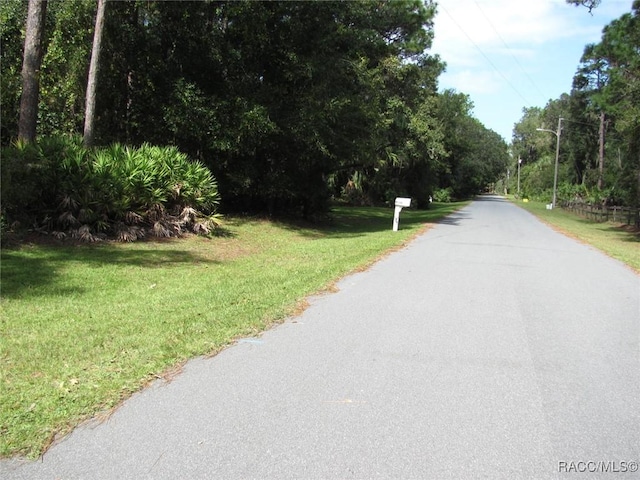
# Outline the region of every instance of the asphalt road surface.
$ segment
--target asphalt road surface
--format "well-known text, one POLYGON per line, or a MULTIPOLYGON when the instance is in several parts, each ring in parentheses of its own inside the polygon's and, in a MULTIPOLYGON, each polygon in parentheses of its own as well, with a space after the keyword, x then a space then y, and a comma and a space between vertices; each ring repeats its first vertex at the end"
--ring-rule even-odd
POLYGON ((107 420, 81 426, 34 463, 14 459, 0 462, 0 477, 22 479, 405 479, 546 479, 639 478, 640 444, 640 279, 631 269, 593 249, 553 231, 526 212, 498 197, 484 197, 443 221, 403 249, 382 260, 367 271, 342 279, 337 293, 313 299, 310 309, 257 338, 246 339, 213 358, 192 360, 171 383, 159 382, 131 398, 107 420))

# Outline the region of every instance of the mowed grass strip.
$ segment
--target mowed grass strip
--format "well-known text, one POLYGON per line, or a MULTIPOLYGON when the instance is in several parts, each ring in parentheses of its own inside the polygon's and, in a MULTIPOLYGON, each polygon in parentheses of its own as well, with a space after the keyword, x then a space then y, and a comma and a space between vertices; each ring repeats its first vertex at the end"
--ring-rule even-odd
POLYGON ((252 219, 227 218, 224 236, 211 239, 194 237, 171 241, 89 246, 60 246, 26 245, 18 249, 3 249, 1 258, 0 345, 0 456, 24 455, 34 457, 42 453, 56 436, 67 432, 84 419, 109 411, 126 397, 195 356, 213 354, 239 337, 253 335, 303 308, 305 296, 328 289, 338 278, 368 265, 387 252, 403 244, 429 224, 460 208, 463 204, 436 204, 428 211, 403 210, 399 232, 391 232, 392 208, 336 208, 331 222, 322 228, 252 219))
POLYGON ((546 204, 539 202, 530 202, 514 201, 520 206, 535 215, 540 219, 563 233, 595 247, 612 257, 621 261, 640 274, 640 232, 634 231, 630 228, 623 225, 608 222, 598 223, 584 218, 560 208, 546 210, 546 204))

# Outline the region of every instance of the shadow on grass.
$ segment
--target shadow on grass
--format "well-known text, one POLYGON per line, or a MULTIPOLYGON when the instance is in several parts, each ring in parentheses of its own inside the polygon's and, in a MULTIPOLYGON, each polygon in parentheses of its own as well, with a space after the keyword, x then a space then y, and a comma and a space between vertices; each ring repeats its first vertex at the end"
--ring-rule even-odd
MULTIPOLYGON (((278 221, 280 226, 307 238, 347 238, 356 237, 372 233, 392 230, 394 211, 393 207, 365 207, 339 206, 332 209, 329 218, 316 223, 296 221, 278 221)), ((432 204, 428 210, 403 209, 400 216, 400 229, 414 228, 429 223, 441 222, 446 216, 451 214, 466 204, 466 202, 445 204, 432 204)))
POLYGON ((152 250, 119 245, 81 246, 49 246, 27 247, 2 250, 0 262, 0 295, 4 298, 23 296, 54 296, 81 293, 84 289, 80 287, 70 287, 60 284, 58 280, 62 270, 75 262, 90 268, 96 268, 109 265, 125 265, 143 268, 156 268, 189 263, 219 263, 189 251, 160 249, 152 250))
MULTIPOLYGON (((350 238, 387 230, 391 231, 394 212, 394 207, 346 206, 334 206, 326 216, 312 221, 302 219, 298 217, 273 217, 249 215, 245 216, 238 215, 231 218, 229 226, 241 226, 246 223, 251 223, 263 221, 275 224, 279 227, 306 238, 350 238)), ((429 223, 438 223, 444 218, 467 204, 469 202, 458 202, 454 203, 433 203, 428 210, 418 210, 411 208, 403 209, 400 218, 400 229, 413 228, 429 223)))
MULTIPOLYGON (((83 286, 65 284, 61 277, 65 269, 74 264, 88 268, 116 265, 143 268, 159 268, 182 264, 219 264, 220 262, 204 256, 186 246, 182 248, 178 240, 144 242, 139 246, 135 244, 68 245, 24 245, 18 248, 2 249, 0 263, 0 294, 3 298, 57 296, 83 293, 83 286)), ((275 221, 281 227, 308 238, 353 238, 376 232, 391 231, 394 208, 372 207, 334 207, 329 218, 318 223, 298 221, 275 221)), ((439 222, 457 225, 466 215, 455 211, 467 203, 433 204, 429 210, 404 209, 401 214, 400 229, 416 229, 425 224, 439 222)), ((228 226, 257 220, 253 218, 234 218, 228 226)), ((218 237, 235 237, 233 231, 224 227, 218 237)))
POLYGON ((602 231, 603 233, 614 234, 620 241, 636 243, 640 242, 640 231, 633 226, 621 223, 607 222, 601 222, 592 220, 563 209, 560 211, 564 217, 570 219, 575 222, 586 227, 602 231))
MULTIPOLYGON (((622 224, 600 223, 602 227, 601 230, 606 232, 610 232, 618 236, 620 240, 625 242, 640 243, 640 231, 635 228, 635 227, 622 224)), ((580 219, 587 223, 592 224, 594 223, 584 219, 580 219)))
POLYGON ((625 241, 637 243, 640 243, 640 230, 634 227, 626 225, 618 225, 614 226, 610 226, 609 229, 618 233, 622 234, 624 242, 625 241))
POLYGON ((633 226, 609 222, 597 222, 563 209, 546 210, 542 204, 538 202, 533 202, 526 205, 517 203, 518 206, 546 221, 561 230, 578 237, 586 232, 593 231, 604 235, 608 235, 612 242, 618 242, 622 245, 629 243, 640 243, 640 231, 633 226))

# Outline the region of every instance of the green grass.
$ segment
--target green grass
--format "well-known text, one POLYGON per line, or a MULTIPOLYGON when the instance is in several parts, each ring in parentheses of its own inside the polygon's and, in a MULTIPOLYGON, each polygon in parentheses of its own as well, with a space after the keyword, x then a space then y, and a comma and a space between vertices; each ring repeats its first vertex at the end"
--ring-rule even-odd
POLYGON ((595 247, 612 257, 622 261, 640 274, 640 233, 620 225, 606 222, 600 223, 591 221, 559 208, 547 211, 545 203, 530 201, 526 203, 519 201, 514 201, 521 207, 532 213, 545 222, 566 234, 595 247))
POLYGON ((23 455, 33 457, 43 452, 56 434, 64 434, 83 420, 110 409, 154 379, 166 374, 191 357, 215 353, 241 336, 254 335, 304 307, 304 296, 330 288, 335 280, 370 263, 415 235, 426 225, 459 208, 463 204, 435 204, 430 211, 403 210, 399 232, 391 232, 393 210, 378 208, 336 208, 333 221, 321 228, 251 219, 230 218, 226 220, 225 235, 211 239, 196 237, 170 241, 90 246, 27 245, 1 251, 0 351, 0 456, 23 455))

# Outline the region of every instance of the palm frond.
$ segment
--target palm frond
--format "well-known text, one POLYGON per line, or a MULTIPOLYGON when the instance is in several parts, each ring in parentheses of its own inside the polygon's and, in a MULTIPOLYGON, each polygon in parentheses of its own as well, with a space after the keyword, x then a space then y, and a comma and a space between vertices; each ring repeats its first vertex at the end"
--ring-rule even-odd
POLYGON ((71 234, 72 238, 76 239, 80 241, 90 243, 94 243, 99 241, 102 239, 98 236, 93 234, 91 230, 90 226, 85 224, 81 226, 77 229, 72 231, 71 234))

